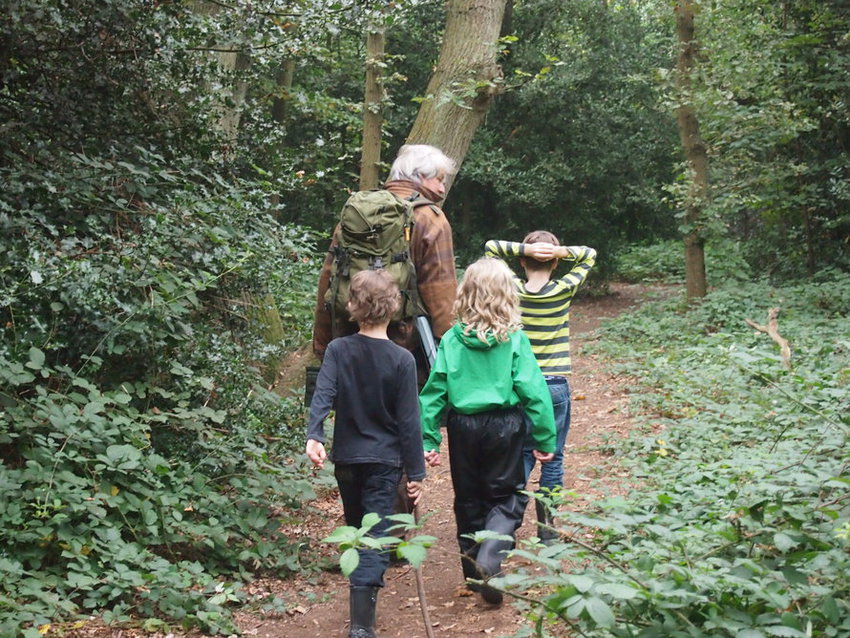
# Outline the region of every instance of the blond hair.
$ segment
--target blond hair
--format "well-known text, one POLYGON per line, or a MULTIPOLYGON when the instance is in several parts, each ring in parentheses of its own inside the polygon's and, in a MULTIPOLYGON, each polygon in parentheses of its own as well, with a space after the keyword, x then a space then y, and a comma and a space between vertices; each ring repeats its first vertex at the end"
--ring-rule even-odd
POLYGON ((389 273, 383 269, 373 270, 358 271, 351 279, 349 295, 348 310, 352 319, 361 325, 374 326, 389 322, 400 306, 401 301, 399 288, 389 273))
POLYGON ((510 334, 522 328, 518 298, 511 270, 500 258, 482 257, 467 268, 458 289, 453 311, 461 323, 465 324, 464 334, 475 334, 482 342, 486 342, 489 335, 499 341, 507 341, 510 334))

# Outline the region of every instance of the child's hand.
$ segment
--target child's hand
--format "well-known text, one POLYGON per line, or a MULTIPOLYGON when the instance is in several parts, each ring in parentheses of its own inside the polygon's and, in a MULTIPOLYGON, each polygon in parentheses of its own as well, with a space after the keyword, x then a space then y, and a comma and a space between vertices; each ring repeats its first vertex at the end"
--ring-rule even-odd
POLYGON ((558 252, 560 247, 546 242, 536 242, 538 243, 527 244, 525 250, 525 254, 541 262, 549 261, 558 257, 558 252))
POLYGON ((424 457, 429 466, 433 467, 441 465, 441 458, 439 452, 436 450, 425 451, 424 457))
POLYGON ((406 484, 408 498, 412 501, 414 505, 418 505, 423 495, 423 490, 421 481, 408 481, 406 484))
POLYGON ((547 463, 553 460, 554 456, 554 453, 544 453, 536 449, 532 451, 534 458, 542 463, 547 463))
POLYGON ((327 457, 324 445, 320 442, 313 439, 307 440, 306 449, 306 454, 315 467, 322 469, 325 461, 327 457))

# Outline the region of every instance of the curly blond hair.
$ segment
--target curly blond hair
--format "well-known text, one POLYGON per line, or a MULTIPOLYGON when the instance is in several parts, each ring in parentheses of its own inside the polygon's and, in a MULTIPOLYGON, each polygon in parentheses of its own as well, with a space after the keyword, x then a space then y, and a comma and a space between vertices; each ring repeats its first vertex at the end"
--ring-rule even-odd
POLYGON ((482 257, 467 268, 458 289, 453 311, 461 323, 465 324, 464 334, 475 334, 482 342, 487 342, 488 336, 492 336, 498 341, 507 341, 512 333, 522 328, 518 298, 513 281, 511 269, 499 258, 482 257))
POLYGON ((369 270, 358 271, 351 279, 348 306, 349 313, 352 319, 362 326, 373 326, 388 322, 400 307, 401 299, 398 286, 388 272, 380 269, 376 270, 369 270))

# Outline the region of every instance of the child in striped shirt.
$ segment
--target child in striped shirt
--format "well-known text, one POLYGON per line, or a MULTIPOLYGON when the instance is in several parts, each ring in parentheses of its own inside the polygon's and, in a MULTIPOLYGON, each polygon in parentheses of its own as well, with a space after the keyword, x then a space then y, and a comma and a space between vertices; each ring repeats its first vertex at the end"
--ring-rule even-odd
MULTIPOLYGON (((518 257, 525 272, 525 280, 514 274, 514 283, 519 296, 523 328, 531 343, 532 349, 549 388, 555 413, 556 431, 556 448, 554 460, 542 465, 538 491, 544 494, 559 491, 563 486, 563 451, 570 424, 571 397, 568 377, 571 373, 569 312, 573 298, 595 264, 596 250, 585 246, 561 246, 557 238, 549 231, 537 230, 528 234, 521 243, 507 241, 491 240, 486 243, 484 254, 501 258, 518 257), (564 276, 552 278, 560 259, 573 260, 572 267, 564 276)), ((556 540, 551 511, 540 499, 535 500, 538 523, 538 536, 547 546, 556 540)), ((524 453, 526 479, 536 462, 527 443, 524 453)))

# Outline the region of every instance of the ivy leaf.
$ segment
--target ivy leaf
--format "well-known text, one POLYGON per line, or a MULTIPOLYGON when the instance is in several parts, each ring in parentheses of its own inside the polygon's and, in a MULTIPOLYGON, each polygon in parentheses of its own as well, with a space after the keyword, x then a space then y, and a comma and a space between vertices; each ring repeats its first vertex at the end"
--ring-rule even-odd
POLYGON ((628 600, 638 596, 638 591, 634 588, 627 585, 614 583, 599 585, 596 589, 597 592, 601 594, 607 594, 618 600, 628 600))
POLYGON ((350 526, 342 526, 335 529, 330 535, 323 539, 323 542, 330 543, 348 543, 353 542, 357 535, 357 528, 350 526))
POLYGON ((420 545, 412 544, 403 544, 398 549, 398 553, 404 558, 409 561, 409 563, 415 567, 419 567, 424 562, 427 553, 425 548, 420 545))
POLYGON ((593 581, 590 577, 579 575, 570 575, 569 580, 576 588, 580 592, 584 593, 588 591, 593 585, 593 581))
POLYGON ((779 532, 773 535, 774 544, 778 549, 784 553, 795 547, 798 543, 786 534, 779 532))
POLYGON ((769 635, 787 638, 807 638, 808 634, 804 632, 794 628, 781 625, 777 625, 775 626, 771 626, 765 627, 765 630, 769 635))

